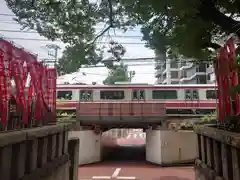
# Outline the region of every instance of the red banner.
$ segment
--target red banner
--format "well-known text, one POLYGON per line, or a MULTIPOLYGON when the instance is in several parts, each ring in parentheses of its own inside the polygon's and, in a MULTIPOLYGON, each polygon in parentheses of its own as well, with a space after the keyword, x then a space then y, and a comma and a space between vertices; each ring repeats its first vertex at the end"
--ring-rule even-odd
POLYGON ((20 48, 16 47, 11 43, 5 40, 0 40, 0 96, 1 100, 0 103, 1 123, 6 125, 8 117, 8 103, 10 99, 10 93, 9 89, 14 88, 14 94, 11 94, 16 98, 18 111, 20 111, 22 115, 22 119, 25 124, 28 122, 30 107, 31 102, 34 101, 35 107, 35 116, 36 120, 40 120, 44 115, 43 108, 48 109, 55 113, 55 107, 54 105, 56 102, 54 91, 56 91, 56 74, 52 69, 48 72, 47 68, 37 61, 36 57, 20 48), (29 75, 29 79, 30 77, 29 87, 25 87, 29 75), (14 80, 14 87, 11 84, 11 80, 14 80), (28 88, 28 93, 26 93, 26 88, 28 88))

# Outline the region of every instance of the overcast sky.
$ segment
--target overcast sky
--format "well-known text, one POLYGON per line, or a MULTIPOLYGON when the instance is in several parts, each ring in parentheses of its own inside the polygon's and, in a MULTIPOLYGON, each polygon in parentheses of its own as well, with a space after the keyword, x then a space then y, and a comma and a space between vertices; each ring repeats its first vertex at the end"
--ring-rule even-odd
MULTIPOLYGON (((29 51, 38 54, 39 59, 46 59, 53 58, 49 54, 49 50, 45 46, 50 43, 58 44, 61 48, 59 55, 60 58, 61 53, 64 49, 64 44, 59 41, 54 42, 48 41, 44 38, 38 35, 39 34, 31 30, 29 33, 21 32, 21 26, 11 19, 14 17, 12 12, 8 8, 5 3, 5 1, 1 0, 0 3, 0 35, 8 38, 15 43, 22 46, 29 51)), ((125 32, 120 31, 116 30, 114 35, 114 32, 110 32, 112 39, 117 41, 123 44, 127 51, 124 58, 144 58, 148 57, 150 58, 154 57, 153 51, 144 47, 144 43, 141 39, 140 29, 138 28, 125 32), (119 37, 113 37, 117 35, 119 37)), ((134 83, 147 83, 152 84, 155 82, 154 73, 154 61, 140 62, 137 61, 129 63, 129 70, 134 70, 136 73, 135 77, 133 80, 134 83), (135 65, 139 63, 141 65, 135 65)), ((87 83, 95 82, 100 83, 105 79, 109 71, 105 68, 99 67, 101 68, 83 68, 79 71, 87 73, 85 77, 80 73, 75 73, 72 75, 67 76, 66 80, 71 81, 75 77, 76 81, 79 81, 87 83)), ((103 27, 99 24, 96 29, 100 31, 103 27)), ((106 42, 107 40, 106 36, 101 39, 101 42, 106 42)), ((106 58, 110 54, 105 54, 106 58)))

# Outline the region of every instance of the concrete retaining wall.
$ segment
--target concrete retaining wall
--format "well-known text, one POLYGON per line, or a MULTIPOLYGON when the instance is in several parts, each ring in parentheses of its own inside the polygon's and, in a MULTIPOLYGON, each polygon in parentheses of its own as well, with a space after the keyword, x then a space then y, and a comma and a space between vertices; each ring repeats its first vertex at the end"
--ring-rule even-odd
POLYGON ((190 131, 183 131, 177 132, 169 130, 150 130, 150 129, 146 131, 146 160, 153 163, 165 166, 184 163, 193 163, 197 156, 197 137, 195 133, 190 131))
POLYGON ((100 135, 95 134, 93 130, 81 130, 79 131, 70 131, 69 134, 69 138, 77 138, 80 140, 79 147, 79 151, 81 152, 79 155, 79 162, 78 160, 79 165, 81 165, 93 163, 101 161, 101 135, 99 134, 100 135))
MULTIPOLYGON (((4 132, 0 133, 0 180, 67 180, 73 180, 69 173, 69 169, 70 165, 68 149, 68 126, 64 125, 49 125, 49 126, 34 128, 26 130, 17 131, 11 132, 4 132)), ((77 141, 74 142, 77 144, 77 141)))

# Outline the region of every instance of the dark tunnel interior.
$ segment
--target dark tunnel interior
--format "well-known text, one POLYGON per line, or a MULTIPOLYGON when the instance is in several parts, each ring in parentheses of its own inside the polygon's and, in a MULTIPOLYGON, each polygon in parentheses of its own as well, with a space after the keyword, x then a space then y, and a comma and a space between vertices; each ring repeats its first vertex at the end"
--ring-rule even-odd
POLYGON ((145 162, 146 158, 146 152, 145 145, 125 145, 123 146, 117 145, 113 147, 102 147, 102 161, 105 162, 145 162))

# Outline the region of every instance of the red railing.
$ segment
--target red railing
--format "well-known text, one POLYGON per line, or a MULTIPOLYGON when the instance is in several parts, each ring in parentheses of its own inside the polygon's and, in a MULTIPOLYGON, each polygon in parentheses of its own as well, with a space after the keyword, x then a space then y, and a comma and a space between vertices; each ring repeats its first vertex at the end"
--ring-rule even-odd
POLYGON ((165 115, 165 108, 163 103, 145 102, 114 102, 108 103, 94 102, 80 102, 77 108, 78 114, 81 116, 144 116, 148 117, 153 116, 153 117, 157 116, 161 116, 165 115))

